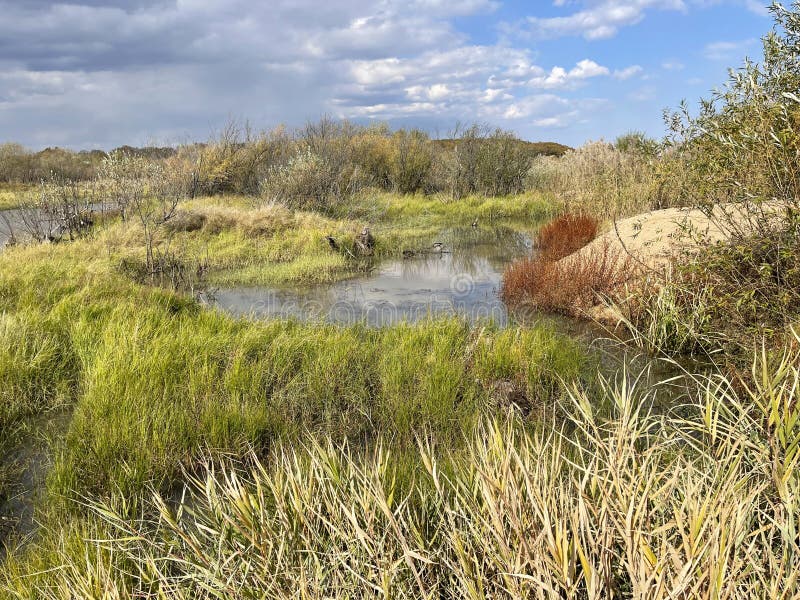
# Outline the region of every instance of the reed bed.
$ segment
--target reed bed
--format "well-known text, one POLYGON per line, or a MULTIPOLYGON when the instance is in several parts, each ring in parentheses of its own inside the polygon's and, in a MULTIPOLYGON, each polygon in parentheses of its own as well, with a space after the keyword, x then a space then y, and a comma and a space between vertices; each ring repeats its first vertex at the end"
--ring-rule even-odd
POLYGON ((248 468, 231 461, 209 461, 199 474, 186 474, 188 483, 180 502, 152 493, 140 518, 126 518, 121 499, 87 502, 94 516, 89 528, 55 540, 37 555, 42 572, 22 579, 18 562, 5 571, 9 595, 18 598, 379 598, 799 598, 800 548, 797 535, 800 443, 800 407, 797 402, 800 352, 790 349, 776 357, 757 351, 748 385, 724 376, 695 376, 696 389, 683 405, 665 413, 653 410, 660 386, 644 388, 624 375, 603 389, 612 402, 611 415, 600 416, 594 407, 597 399, 577 389, 569 390, 565 422, 550 422, 533 432, 513 418, 482 421, 464 453, 444 461, 439 450, 422 435, 416 452, 420 467, 409 484, 400 485, 390 445, 381 440, 367 456, 331 438, 302 447, 281 446, 266 463, 252 456, 248 468))
POLYGON ((661 165, 655 154, 650 156, 640 153, 621 150, 618 145, 597 141, 566 152, 562 157, 541 156, 532 161, 528 177, 528 189, 540 191, 559 199, 563 211, 590 214, 604 220, 627 216, 657 208, 664 208, 674 205, 678 200, 670 185, 665 185, 660 172, 661 165))

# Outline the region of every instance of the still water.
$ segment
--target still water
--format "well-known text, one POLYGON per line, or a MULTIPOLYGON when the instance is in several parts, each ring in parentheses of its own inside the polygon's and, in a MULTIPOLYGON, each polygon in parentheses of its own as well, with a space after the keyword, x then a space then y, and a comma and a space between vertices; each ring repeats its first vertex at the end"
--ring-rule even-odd
POLYGON ((467 228, 446 231, 428 247, 417 250, 413 256, 379 263, 369 275, 332 284, 290 287, 239 287, 215 290, 207 299, 209 303, 235 315, 259 318, 294 318, 343 324, 363 322, 371 326, 386 326, 399 322, 413 322, 433 316, 458 315, 473 321, 490 319, 502 325, 508 321, 508 312, 499 295, 503 269, 512 261, 530 253, 532 244, 529 236, 507 228, 467 228))

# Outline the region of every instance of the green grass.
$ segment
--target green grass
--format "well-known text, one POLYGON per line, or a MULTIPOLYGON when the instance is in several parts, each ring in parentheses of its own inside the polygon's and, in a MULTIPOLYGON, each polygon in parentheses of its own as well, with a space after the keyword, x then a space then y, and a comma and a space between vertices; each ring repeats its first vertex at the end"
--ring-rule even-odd
MULTIPOLYGON (((183 482, 186 472, 197 472, 209 455, 245 459, 252 454, 268 458, 276 449, 328 436, 366 451, 379 438, 392 442, 394 465, 409 483, 420 466, 415 451, 418 438, 434 439, 450 458, 460 454, 485 413, 500 414, 511 409, 501 390, 512 388, 523 398, 530 427, 537 426, 538 416, 553 414, 563 393, 560 381, 579 381, 589 372, 590 360, 579 344, 547 326, 502 329, 488 323, 477 328, 453 317, 380 329, 285 321, 253 322, 203 308, 185 295, 136 283, 120 266, 124 259, 141 259, 144 250, 136 221, 104 220, 87 238, 72 243, 19 246, 0 252, 0 449, 5 453, 28 447, 44 415, 66 411, 49 446, 53 463, 38 501, 38 518, 54 529, 42 532, 38 543, 47 545, 74 534, 74 550, 90 526, 81 499, 127 498, 130 515, 144 506, 141 494, 151 487, 168 494, 183 482)), ((202 257, 210 264, 210 281, 220 285, 246 282, 269 284, 332 281, 353 275, 364 264, 329 248, 326 234, 348 247, 363 226, 370 225, 377 238, 376 259, 398 254, 405 248, 429 243, 445 229, 469 225, 476 217, 484 224, 533 228, 548 210, 540 198, 468 199, 456 204, 440 198, 384 195, 373 203, 374 215, 332 217, 273 206, 256 207, 239 198, 203 198, 181 204, 182 222, 171 223, 159 232, 158 243, 185 258, 202 257)), ((19 488, 19 466, 8 462, 0 476, 0 495, 19 488)), ((21 567, 22 550, 13 552, 7 568, 36 569, 35 560, 21 567)), ((363 213, 370 204, 366 198, 349 210, 363 213)))
POLYGON ((263 453, 280 440, 300 439, 309 432, 318 432, 362 442, 382 431, 394 438, 399 447, 413 445, 415 436, 427 430, 454 448, 488 402, 487 383, 503 377, 518 380, 547 407, 557 399, 553 384, 559 377, 578 378, 584 358, 575 345, 544 328, 516 332, 488 329, 477 335, 463 321, 447 320, 375 330, 360 326, 342 327, 284 322, 248 323, 190 306, 104 306, 100 318, 81 315, 74 332, 85 358, 81 376, 81 392, 66 437, 65 447, 49 481, 53 494, 68 494, 73 491, 99 493, 117 489, 127 494, 138 491, 149 481, 167 485, 177 478, 181 467, 190 467, 205 448, 242 455, 249 447, 263 453), (552 393, 541 398, 543 388, 552 393))
MULTIPOLYGON (((413 446, 416 435, 426 430, 455 448, 493 399, 497 381, 508 381, 523 390, 537 408, 551 408, 558 395, 558 379, 579 379, 588 360, 576 344, 546 327, 500 330, 491 325, 475 331, 464 321, 448 319, 376 330, 357 325, 348 327, 290 322, 249 322, 204 309, 181 295, 136 284, 117 269, 120 257, 138 252, 135 224, 117 222, 76 243, 12 248, 0 255, 0 376, 13 400, 7 403, 5 423, 17 423, 66 402, 75 408, 48 484, 53 497, 121 490, 132 494, 152 482, 169 485, 207 449, 241 454, 251 447, 264 452, 280 440, 298 439, 312 431, 363 442, 382 432, 396 440, 399 448, 413 446)), ((267 208, 255 211, 228 205, 203 200, 187 204, 184 211, 203 211, 207 218, 199 231, 175 232, 171 244, 207 245, 219 264, 238 265, 216 276, 242 272, 267 283, 320 280, 320 257, 332 257, 347 269, 353 266, 318 241, 324 230, 345 224, 318 215, 267 208), (251 256, 253 274, 238 261, 254 249, 265 258, 261 268, 251 256), (283 260, 268 260, 283 248, 283 260)), ((419 206, 440 207, 440 202, 425 198, 394 199, 402 212, 420 218, 419 206)), ((477 215, 488 203, 474 200, 467 203, 477 215)), ((529 212, 532 206, 522 203, 513 217, 529 212)), ((345 273, 333 269, 331 278, 345 273)))
POLYGON ((46 536, 6 561, 0 580, 10 598, 70 599, 152 597, 205 599, 286 598, 299 592, 307 598, 572 598, 578 600, 605 597, 775 599, 798 596, 798 456, 800 411, 796 401, 800 357, 796 348, 773 360, 755 354, 751 388, 724 376, 697 377, 697 388, 675 412, 652 413, 653 390, 624 379, 601 390, 612 399, 612 411, 601 414, 595 409, 599 396, 574 389, 564 399, 563 420, 545 421, 534 431, 515 418, 481 419, 459 453, 426 436, 409 452, 416 467, 410 474, 397 467, 395 439, 383 433, 368 453, 333 436, 274 448, 266 458, 250 455, 246 462, 209 458, 200 468, 182 473, 188 488, 169 497, 152 488, 142 499, 143 508, 131 515, 131 495, 87 500, 88 517, 51 524, 46 536))
MULTIPOLYGON (((171 248, 190 261, 207 261, 210 267, 208 281, 216 285, 264 285, 331 282, 351 277, 369 267, 372 263, 354 259, 350 252, 356 254, 354 239, 364 226, 369 227, 376 238, 375 259, 400 256, 403 250, 428 247, 446 229, 469 226, 477 218, 482 227, 512 226, 516 229, 532 231, 550 214, 550 203, 537 195, 497 198, 470 197, 456 202, 441 196, 402 196, 377 192, 338 207, 334 218, 311 212, 291 211, 275 206, 255 207, 233 197, 205 198, 185 203, 181 208, 186 222, 193 222, 192 231, 181 231, 183 220, 168 225, 159 237, 162 244, 168 240, 171 248), (326 239, 330 234, 346 249, 338 252, 331 249, 326 239)), ((106 231, 95 240, 95 254, 112 247, 114 259, 142 256, 137 224, 118 224, 106 231)))

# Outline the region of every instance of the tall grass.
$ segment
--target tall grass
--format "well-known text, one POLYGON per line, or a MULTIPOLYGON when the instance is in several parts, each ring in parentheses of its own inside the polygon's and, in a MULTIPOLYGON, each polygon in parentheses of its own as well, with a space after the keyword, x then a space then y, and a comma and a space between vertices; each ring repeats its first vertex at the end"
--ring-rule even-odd
POLYGON ((40 413, 61 399, 75 405, 63 445, 48 483, 55 495, 123 490, 133 493, 151 481, 172 482, 183 466, 191 467, 204 447, 241 454, 246 447, 266 451, 280 439, 298 439, 306 432, 331 433, 357 442, 370 439, 378 432, 393 436, 399 446, 408 446, 424 427, 454 446, 492 399, 497 381, 508 381, 524 392, 535 409, 551 410, 559 394, 555 381, 580 377, 586 360, 577 344, 544 327, 519 331, 498 329, 490 324, 476 331, 457 318, 376 330, 359 325, 344 328, 315 323, 238 321, 219 312, 203 310, 189 298, 155 289, 143 288, 90 262, 79 266, 69 254, 79 251, 79 243, 56 249, 41 246, 23 250, 29 261, 15 261, 11 254, 0 259, 6 268, 0 276, 0 379, 2 387, 4 424, 40 413))
POLYGON ((228 461, 210 461, 197 474, 186 473, 188 488, 177 504, 155 493, 139 518, 128 517, 119 500, 89 502, 94 517, 88 530, 57 534, 43 547, 30 549, 31 564, 12 562, 6 568, 6 584, 11 597, 72 598, 139 596, 181 598, 280 598, 295 594, 310 598, 383 597, 412 598, 794 598, 800 594, 798 545, 800 416, 797 400, 800 357, 795 349, 774 358, 756 352, 750 387, 722 376, 697 377, 697 392, 671 414, 652 411, 655 391, 638 389, 638 382, 623 378, 605 387, 614 407, 609 417, 597 414, 595 398, 575 389, 568 394, 566 420, 546 423, 539 432, 524 431, 515 420, 484 420, 464 452, 444 462, 436 446, 420 436, 416 454, 422 468, 401 485, 389 443, 380 443, 366 457, 334 438, 302 447, 278 447, 267 463, 251 456, 249 467, 228 461), (32 565, 40 573, 21 578, 32 565))
POLYGON ((661 159, 655 154, 624 150, 612 144, 600 141, 589 143, 579 148, 566 152, 562 157, 540 156, 533 161, 528 176, 527 188, 551 195, 562 203, 562 211, 593 215, 603 220, 627 216, 650 210, 674 205, 678 198, 672 196, 671 187, 664 183, 670 181, 660 177, 661 159))

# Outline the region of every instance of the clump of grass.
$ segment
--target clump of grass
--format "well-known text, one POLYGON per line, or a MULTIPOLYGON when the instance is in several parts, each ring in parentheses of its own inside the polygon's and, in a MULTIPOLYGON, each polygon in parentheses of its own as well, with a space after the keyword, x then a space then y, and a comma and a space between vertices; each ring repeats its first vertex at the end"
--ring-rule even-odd
POLYGON ((202 231, 214 236, 225 231, 237 231, 248 237, 269 237, 294 227, 298 216, 283 206, 275 204, 261 207, 239 207, 216 203, 211 204, 193 201, 166 223, 166 228, 173 232, 187 232, 202 231))
POLYGON ((757 352, 749 388, 725 377, 698 377, 698 392, 675 413, 655 414, 649 408, 655 399, 625 378, 604 388, 614 404, 611 416, 598 416, 593 396, 572 390, 565 422, 547 425, 539 432, 526 431, 515 421, 484 421, 465 451, 444 461, 436 447, 421 437, 415 455, 421 466, 402 485, 386 440, 366 455, 332 439, 276 449, 268 463, 251 456, 250 467, 228 461, 210 461, 197 475, 187 473, 185 499, 175 505, 154 492, 140 517, 127 516, 122 498, 89 502, 94 518, 84 530, 68 531, 29 551, 36 574, 21 560, 6 565, 5 583, 16 597, 63 598, 65 589, 90 597, 99 588, 109 597, 164 596, 179 598, 282 598, 299 590, 309 597, 568 598, 642 597, 653 598, 784 598, 796 591, 799 548, 795 526, 800 513, 796 463, 800 446, 797 350, 788 350, 774 361, 757 352))
POLYGON ((630 341, 651 354, 671 357, 682 356, 709 355, 718 349, 723 337, 713 332, 711 324, 711 313, 709 303, 714 293, 711 287, 702 287, 692 290, 681 284, 672 269, 664 276, 655 281, 651 278, 646 278, 630 288, 627 295, 612 300, 613 307, 631 337, 630 341))
POLYGON ((596 237, 599 225, 598 220, 592 216, 579 214, 572 214, 568 213, 560 216, 541 227, 536 237, 536 243, 539 255, 548 260, 554 261, 565 257, 585 246, 596 237))
POLYGON ((393 436, 398 447, 408 446, 423 429, 455 448, 487 402, 487 387, 496 379, 515 378, 541 406, 552 407, 561 392, 552 382, 580 377, 582 356, 573 345, 545 330, 537 330, 509 339, 507 334, 487 330, 475 336, 464 322, 452 320, 374 330, 358 326, 345 328, 284 322, 241 324, 219 314, 185 313, 171 316, 161 308, 139 309, 137 318, 128 309, 113 311, 100 333, 82 383, 84 388, 67 434, 65 452, 56 464, 50 482, 53 490, 65 495, 77 490, 97 492, 117 488, 132 494, 154 479, 168 485, 178 474, 181 465, 191 466, 204 446, 240 454, 248 445, 264 451, 280 439, 299 439, 305 432, 330 433, 356 441, 373 437, 377 431, 393 436))
POLYGON ((52 320, 39 318, 30 312, 12 314, 0 312, 0 508, 9 496, 17 465, 13 455, 20 444, 27 439, 31 428, 29 422, 43 413, 59 408, 74 400, 79 375, 77 361, 67 333, 52 320))

